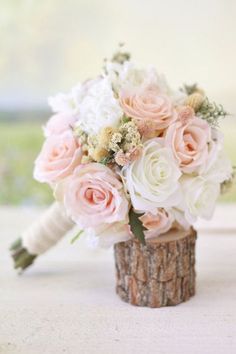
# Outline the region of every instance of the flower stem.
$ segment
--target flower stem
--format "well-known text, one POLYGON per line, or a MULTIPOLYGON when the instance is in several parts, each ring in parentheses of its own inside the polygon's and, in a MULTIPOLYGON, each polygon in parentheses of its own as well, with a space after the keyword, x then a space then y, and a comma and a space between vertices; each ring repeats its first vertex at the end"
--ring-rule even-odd
POLYGON ((10 249, 12 257, 14 261, 14 268, 17 269, 24 270, 34 262, 34 261, 37 257, 37 255, 33 255, 31 254, 23 247, 21 238, 19 238, 11 245, 10 249))

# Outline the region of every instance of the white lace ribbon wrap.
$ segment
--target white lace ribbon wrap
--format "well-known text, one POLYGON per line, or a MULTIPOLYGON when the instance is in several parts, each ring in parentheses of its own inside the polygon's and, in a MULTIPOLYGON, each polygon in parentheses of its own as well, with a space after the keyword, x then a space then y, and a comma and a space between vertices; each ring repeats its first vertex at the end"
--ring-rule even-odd
POLYGON ((22 238, 22 244, 24 248, 26 248, 29 253, 33 255, 39 255, 45 252, 59 241, 74 225, 73 221, 66 215, 65 209, 63 205, 57 202, 55 202, 42 216, 41 218, 34 223, 23 233, 22 238))

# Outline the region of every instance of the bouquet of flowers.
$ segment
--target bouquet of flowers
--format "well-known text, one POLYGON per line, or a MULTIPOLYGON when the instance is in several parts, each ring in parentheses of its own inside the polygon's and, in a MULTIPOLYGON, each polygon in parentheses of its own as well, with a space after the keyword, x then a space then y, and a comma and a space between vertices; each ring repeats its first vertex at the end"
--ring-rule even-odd
POLYGON ((78 229, 78 236, 85 235, 92 244, 106 247, 136 238, 143 245, 150 240, 166 233, 171 229, 188 230, 198 218, 211 219, 216 201, 222 189, 232 178, 233 172, 231 164, 224 151, 222 134, 218 129, 218 120, 226 115, 222 106, 209 101, 203 90, 196 85, 184 87, 178 90, 173 90, 162 75, 159 75, 153 67, 139 68, 130 59, 130 55, 119 50, 111 60, 107 61, 100 76, 77 85, 67 94, 60 93, 48 100, 54 114, 44 127, 45 142, 40 153, 35 162, 34 178, 40 182, 49 184, 52 188, 56 201, 43 216, 35 223, 12 245, 11 250, 17 268, 23 269, 30 265, 36 257, 46 251, 65 235, 67 231, 76 225, 78 229))

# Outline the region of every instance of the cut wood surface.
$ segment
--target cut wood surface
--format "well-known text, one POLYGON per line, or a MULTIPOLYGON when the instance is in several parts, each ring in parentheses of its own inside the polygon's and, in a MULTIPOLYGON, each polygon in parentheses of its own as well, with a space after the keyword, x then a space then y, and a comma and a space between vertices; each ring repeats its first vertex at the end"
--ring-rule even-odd
POLYGON ((147 241, 146 245, 142 245, 137 239, 119 243, 114 246, 117 280, 116 290, 121 299, 131 304, 139 306, 158 307, 176 305, 187 300, 195 294, 195 253, 196 231, 192 229, 189 231, 172 230, 162 236, 147 241))

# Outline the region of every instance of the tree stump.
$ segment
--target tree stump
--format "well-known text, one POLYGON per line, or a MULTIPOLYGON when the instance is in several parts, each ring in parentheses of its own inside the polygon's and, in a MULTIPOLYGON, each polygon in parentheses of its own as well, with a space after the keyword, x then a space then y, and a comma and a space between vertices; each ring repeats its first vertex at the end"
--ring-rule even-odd
POLYGON ((134 239, 116 244, 114 247, 117 281, 116 290, 121 299, 131 304, 139 306, 156 307, 169 306, 176 305, 187 300, 195 294, 195 245, 197 234, 193 228, 188 231, 176 230, 172 229, 167 233, 154 239, 147 240, 145 245, 141 244, 137 239, 134 239))

